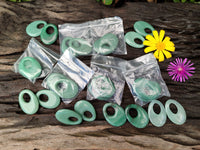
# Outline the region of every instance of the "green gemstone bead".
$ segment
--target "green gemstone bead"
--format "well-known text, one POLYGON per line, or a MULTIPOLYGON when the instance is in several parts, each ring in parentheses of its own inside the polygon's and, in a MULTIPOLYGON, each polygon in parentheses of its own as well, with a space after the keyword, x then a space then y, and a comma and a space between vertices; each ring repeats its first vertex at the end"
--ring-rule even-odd
POLYGON ((113 2, 113 0, 102 0, 103 4, 106 5, 111 5, 113 2))
POLYGON ((20 107, 23 111, 24 112, 27 114, 31 115, 36 113, 37 112, 39 108, 39 104, 38 100, 36 96, 31 90, 25 89, 26 90, 22 90, 20 93, 18 98, 20 107), (23 94, 28 94, 30 98, 30 101, 28 102, 25 101, 23 97, 25 95, 23 94))
POLYGON ((71 47, 74 54, 77 55, 87 55, 91 53, 92 51, 92 47, 86 40, 79 38, 74 38, 70 40, 69 43, 69 47, 71 47))
POLYGON ((42 72, 42 68, 40 64, 35 58, 31 57, 25 57, 21 59, 18 66, 19 73, 26 78, 30 80, 34 79, 40 76, 41 72, 42 72))
POLYGON ((127 106, 125 110, 126 117, 127 119, 131 124, 137 128, 143 128, 147 126, 149 122, 148 115, 147 113, 141 106, 133 104, 131 104, 127 106), (135 118, 131 117, 130 112, 129 114, 130 109, 135 109, 137 112, 137 116, 135 118))
POLYGON ((56 119, 60 122, 67 125, 77 125, 81 123, 82 121, 82 119, 80 115, 74 111, 67 109, 61 109, 57 111, 55 115, 56 119), (71 117, 78 119, 75 121, 70 120, 71 117))
POLYGON ((136 23, 135 21, 134 28, 135 31, 143 36, 145 36, 149 34, 152 34, 150 33, 146 33, 145 29, 150 29, 152 31, 156 30, 148 23, 144 21, 137 21, 136 23))
POLYGON ((81 100, 77 102, 76 103, 74 106, 74 110, 82 116, 83 120, 88 121, 90 122, 95 120, 96 118, 96 113, 94 107, 93 108, 92 104, 85 100, 81 100), (88 117, 83 114, 87 111, 89 111, 91 113, 92 117, 88 117))
POLYGON ((186 119, 186 113, 182 105, 176 101, 172 99, 169 99, 165 104, 165 110, 169 119, 174 123, 178 125, 181 125, 185 123, 186 119), (173 113, 170 108, 170 104, 174 104, 177 108, 177 113, 173 113))
POLYGON ((37 92, 36 95, 39 101, 39 104, 43 107, 49 109, 53 109, 59 106, 60 102, 60 99, 58 95, 52 91, 48 90, 41 90, 37 92), (49 99, 45 102, 41 100, 40 101, 40 96, 42 95, 46 95, 48 98, 49 99))
POLYGON ((143 37, 139 34, 135 32, 131 32, 133 31, 126 33, 125 38, 126 43, 131 46, 137 48, 142 48, 145 46, 142 44, 137 44, 135 41, 135 39, 138 39, 142 41, 143 44, 144 39, 145 41, 144 37, 143 37))
POLYGON ((154 126, 158 127, 162 127, 165 123, 167 118, 164 106, 163 105, 160 101, 156 100, 152 100, 148 107, 148 115, 151 122, 154 126), (160 108, 160 113, 158 114, 154 112, 154 108, 153 108, 155 104, 158 104, 160 108))
POLYGON ((64 54, 64 51, 69 48, 69 41, 73 39, 74 38, 69 37, 65 37, 62 41, 61 45, 61 49, 64 54))
POLYGON ((160 84, 155 81, 150 80, 145 78, 138 78, 137 80, 136 78, 134 85, 133 84, 133 89, 136 94, 140 100, 147 102, 151 101, 158 98, 160 96, 162 88, 161 90, 161 88, 160 84))
POLYGON ((113 126, 117 126, 118 127, 123 125, 124 123, 125 125, 126 119, 125 113, 123 108, 116 104, 112 103, 106 103, 103 107, 103 113, 105 118, 107 122, 113 126), (107 108, 110 107, 114 108, 115 112, 114 115, 111 115, 107 114, 107 108))
POLYGON ((117 36, 111 33, 109 33, 105 35, 94 42, 94 49, 98 54, 107 55, 113 52, 115 52, 113 51, 117 48, 119 40, 118 40, 117 36))
POLYGON ((67 99, 71 99, 75 97, 75 95, 76 97, 79 91, 79 88, 76 82, 75 82, 69 78, 68 78, 64 75, 56 73, 54 73, 50 74, 47 78, 47 86, 58 95, 62 98, 67 99))
POLYGON ((40 35, 42 31, 43 28, 38 28, 39 25, 43 25, 43 27, 48 24, 46 22, 41 20, 36 20, 38 21, 35 21, 29 24, 26 28, 26 32, 29 36, 34 37, 36 37, 40 35))
POLYGON ((95 99, 102 100, 107 100, 111 98, 115 93, 115 87, 113 83, 108 77, 101 75, 99 76, 97 76, 93 78, 88 86, 88 89, 91 94, 92 94, 95 99))
POLYGON ((47 25, 43 27, 40 37, 42 42, 47 45, 53 44, 57 39, 58 33, 58 31, 56 25, 52 24, 47 24, 47 25), (51 26, 54 30, 54 32, 50 34, 47 33, 47 29, 50 28, 51 26))

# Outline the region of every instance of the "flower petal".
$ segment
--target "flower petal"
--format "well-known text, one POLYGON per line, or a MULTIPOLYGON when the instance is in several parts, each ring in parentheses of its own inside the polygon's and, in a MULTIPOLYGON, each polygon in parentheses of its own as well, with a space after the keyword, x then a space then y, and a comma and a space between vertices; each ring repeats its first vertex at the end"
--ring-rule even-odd
POLYGON ((164 37, 165 33, 165 31, 164 30, 160 30, 159 39, 159 40, 161 43, 164 37))
POLYGON ((159 51, 159 62, 165 61, 164 60, 164 56, 162 51, 159 51))
POLYGON ((156 45, 150 41, 145 40, 144 42, 143 40, 143 45, 149 46, 156 45))
POLYGON ((153 51, 156 50, 156 47, 146 47, 144 50, 145 53, 148 53, 153 51))
POLYGON ((155 29, 153 32, 154 37, 156 41, 159 41, 159 38, 158 33, 155 29))
POLYGON ((157 49, 154 53, 154 55, 158 60, 159 58, 159 51, 157 49))
POLYGON ((168 60, 170 58, 172 57, 171 53, 165 50, 162 51, 168 60))
POLYGON ((170 37, 166 36, 163 41, 164 44, 167 44, 165 43, 170 41, 170 37))
POLYGON ((166 46, 165 49, 169 51, 174 52, 175 51, 175 47, 166 46))
POLYGON ((156 43, 156 41, 152 35, 148 35, 147 34, 146 39, 154 43, 156 43))

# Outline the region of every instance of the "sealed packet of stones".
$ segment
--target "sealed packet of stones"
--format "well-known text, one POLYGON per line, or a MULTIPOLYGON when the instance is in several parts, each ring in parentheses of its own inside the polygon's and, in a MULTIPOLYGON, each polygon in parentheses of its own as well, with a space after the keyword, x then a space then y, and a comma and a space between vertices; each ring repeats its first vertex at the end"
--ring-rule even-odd
POLYGON ((68 23, 61 25, 57 26, 59 27, 59 34, 60 48, 61 54, 69 47, 71 47, 72 53, 76 56, 83 56, 95 54, 107 55, 112 53, 122 55, 127 53, 126 47, 124 39, 124 35, 123 20, 119 17, 109 17, 111 18, 106 18, 87 22, 78 24, 68 23))
POLYGON ((116 103, 120 105, 122 101, 122 97, 125 84, 125 80, 122 73, 126 67, 126 61, 122 59, 114 57, 109 56, 95 55, 92 57, 91 64, 91 69, 95 72, 87 87, 87 100, 94 100, 94 99, 107 101, 110 102, 116 103))
POLYGON ((163 96, 167 96, 170 97, 170 94, 165 82, 164 81, 161 75, 160 69, 156 59, 153 54, 150 53, 137 58, 133 60, 127 61, 127 65, 126 70, 127 71, 123 72, 125 78, 131 92, 134 98, 136 103, 142 106, 148 103, 153 100, 157 99, 163 96))
POLYGON ((75 99, 78 95, 85 87, 93 75, 95 73, 89 67, 74 56, 71 52, 71 50, 68 50, 64 52, 64 53, 57 62, 52 70, 44 80, 42 84, 42 86, 53 91, 62 98, 63 102, 66 104, 70 103, 71 101, 75 99))
POLYGON ((59 59, 59 55, 53 51, 45 47, 41 44, 34 38, 32 38, 29 43, 28 46, 24 52, 20 57, 15 63, 14 65, 14 69, 15 73, 19 73, 20 74, 31 81, 33 83, 35 83, 36 80, 40 78, 44 78, 50 71, 53 67, 53 66, 57 61, 59 59))

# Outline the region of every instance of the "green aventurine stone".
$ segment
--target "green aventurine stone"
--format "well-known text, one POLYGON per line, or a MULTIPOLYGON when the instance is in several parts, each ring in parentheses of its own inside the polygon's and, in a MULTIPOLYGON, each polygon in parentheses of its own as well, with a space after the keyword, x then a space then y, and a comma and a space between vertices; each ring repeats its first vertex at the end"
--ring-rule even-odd
POLYGON ((92 51, 92 47, 86 40, 79 38, 74 38, 70 40, 69 43, 69 47, 71 47, 74 54, 77 55, 87 55, 91 53, 92 51))
POLYGON ((24 112, 27 114, 31 115, 36 113, 38 111, 39 107, 39 105, 38 100, 36 96, 31 90, 25 89, 26 90, 22 90, 20 93, 18 98, 20 107, 23 111, 24 112), (24 94, 28 94, 30 98, 29 102, 26 102, 24 99, 24 94))
POLYGON ((136 94, 140 100, 147 102, 151 101, 152 100, 156 99, 160 96, 161 92, 161 87, 159 83, 155 81, 150 80, 145 78, 138 78, 137 80, 136 78, 134 85, 133 84, 133 89, 136 94))
POLYGON ((144 37, 143 37, 139 34, 135 32, 131 31, 131 32, 126 33, 125 38, 126 43, 131 46, 137 48, 143 48, 144 47, 143 42, 145 40, 144 37), (135 39, 138 39, 142 41, 142 44, 137 44, 135 41, 135 39))
POLYGON ((57 27, 53 24, 48 24, 44 26, 41 33, 40 37, 42 42, 47 45, 53 44, 57 39, 58 33, 57 27), (49 28, 53 28, 54 32, 53 30, 53 33, 49 34, 47 32, 48 27, 49 28))
POLYGON ((107 100, 111 98, 115 93, 115 87, 113 83, 108 77, 102 75, 98 75, 100 76, 97 76, 93 78, 88 86, 89 91, 94 97, 95 98, 99 100, 107 100))
POLYGON ((57 111, 55 115, 56 119, 60 122, 67 125, 76 125, 81 123, 82 121, 82 119, 80 115, 74 111, 67 109, 61 109, 57 111), (75 118, 78 119, 74 121, 72 120, 71 119, 71 118, 75 118))
POLYGON ((40 76, 41 72, 42 72, 42 68, 40 64, 35 58, 31 57, 25 57, 21 59, 18 66, 19 73, 26 78, 30 80, 34 79, 40 76))
POLYGON ((94 42, 94 49, 98 54, 107 55, 111 53, 117 48, 119 40, 118 40, 117 36, 111 33, 109 33, 105 35, 94 42))
POLYGON ((76 103, 74 106, 74 110, 82 116, 83 120, 87 121, 91 122, 89 121, 94 121, 96 118, 96 113, 94 107, 93 108, 92 104, 85 100, 81 100, 77 102, 76 103), (87 111, 91 113, 92 116, 90 117, 85 116, 85 114, 83 113, 87 112, 87 111))
POLYGON ((150 24, 144 21, 137 21, 136 23, 135 21, 134 28, 135 31, 143 36, 145 36, 149 34, 153 34, 151 33, 146 33, 145 29, 150 29, 151 31, 151 32, 155 30, 150 24))
POLYGON ((57 94, 50 90, 41 90, 37 92, 36 95, 39 101, 39 104, 43 107, 49 109, 53 109, 59 106, 60 102, 60 98, 57 94), (40 98, 41 95, 45 95, 49 98, 48 99, 47 101, 42 101, 40 98))
POLYGON ((148 115, 151 122, 154 126, 158 127, 162 127, 165 123, 167 118, 164 106, 163 105, 160 101, 156 100, 152 100, 148 107, 148 115), (158 114, 154 112, 154 108, 153 108, 155 104, 158 104, 160 108, 160 113, 158 114))
POLYGON ((169 119, 174 123, 178 125, 181 125, 185 123, 186 119, 186 113, 184 109, 181 104, 176 101, 172 99, 169 99, 165 104, 165 110, 169 119), (173 113, 170 108, 170 104, 174 104, 177 108, 177 113, 173 113))
POLYGON ((137 128, 143 128, 147 126, 149 122, 148 115, 147 113, 141 106, 133 104, 131 104, 127 106, 125 110, 126 117, 131 124, 137 128), (129 114, 130 109, 136 109, 137 113, 137 116, 135 118, 131 117, 130 112, 129 114))
POLYGON ((64 51, 69 48, 69 41, 74 38, 69 37, 66 37, 62 40, 61 49, 64 54, 64 51))
POLYGON ((72 80, 68 78, 64 75, 57 73, 54 73, 50 74, 47 78, 47 86, 52 90, 58 95, 62 98, 68 99, 72 99, 73 98, 78 94, 79 88, 77 84, 72 80))
POLYGON ((29 24, 26 28, 26 32, 29 36, 34 37, 36 37, 40 35, 44 26, 47 24, 46 22, 41 20, 36 20, 38 21, 35 21, 29 24), (43 25, 43 27, 41 28, 39 28, 39 25, 43 25))
POLYGON ((123 108, 116 104, 112 103, 106 103, 103 108, 103 113, 105 118, 107 122, 113 126, 121 126, 126 122, 126 118, 125 113, 123 109, 123 108), (107 108, 110 107, 114 108, 115 112, 114 115, 109 115, 107 112, 107 108))

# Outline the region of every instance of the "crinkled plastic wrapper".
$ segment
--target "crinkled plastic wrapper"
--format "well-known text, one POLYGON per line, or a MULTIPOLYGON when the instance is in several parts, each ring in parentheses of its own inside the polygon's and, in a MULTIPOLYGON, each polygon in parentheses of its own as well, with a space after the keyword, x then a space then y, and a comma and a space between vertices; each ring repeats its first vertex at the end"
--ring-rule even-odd
MULTIPOLYGON (((28 79, 33 83, 35 83, 36 80, 40 78, 44 78, 50 71, 53 67, 53 66, 57 61, 59 59, 59 55, 53 51, 45 47, 41 44, 34 38, 33 37, 30 41, 28 46, 24 52, 20 57, 15 63, 13 68, 15 73, 19 73, 28 79), (29 57, 33 58, 39 63, 41 67, 41 71, 38 75, 37 77, 33 78, 28 78, 28 77, 23 75, 19 69, 19 65, 21 60, 25 58, 25 57, 29 57)), ((24 65, 28 65, 30 66, 36 64, 30 64, 32 63, 27 61, 24 65)), ((24 66, 24 67, 28 67, 28 66, 24 66)))
POLYGON ((123 76, 122 72, 125 71, 126 61, 122 59, 114 57, 108 56, 107 56, 96 55, 92 57, 91 64, 91 69, 95 72, 87 87, 87 100, 92 100, 96 99, 116 103, 119 105, 121 104, 125 84, 125 80, 123 76))
POLYGON ((93 75, 94 73, 88 66, 78 59, 72 54, 70 50, 67 50, 61 57, 56 64, 52 70, 44 80, 42 84, 42 86, 53 91, 59 95, 62 99, 65 104, 67 104, 74 100, 85 87, 93 75))
POLYGON ((127 54, 126 45, 125 46, 124 35, 123 20, 119 17, 111 17, 109 18, 101 19, 78 24, 67 23, 62 25, 59 25, 59 34, 60 48, 61 54, 69 47, 71 47, 72 53, 77 56, 82 55, 86 56, 87 55, 98 54, 107 55, 111 53, 116 54, 122 55, 127 54), (96 51, 96 47, 100 47, 99 46, 105 50, 101 52, 97 50, 96 51), (103 36, 106 39, 102 40, 98 39, 102 39, 103 36))
POLYGON ((162 96, 166 96, 170 97, 170 94, 166 84, 161 75, 160 69, 156 59, 153 54, 150 53, 129 61, 127 62, 126 71, 124 72, 123 73, 130 90, 134 98, 136 103, 142 106, 148 103, 154 99, 161 98, 162 96))

